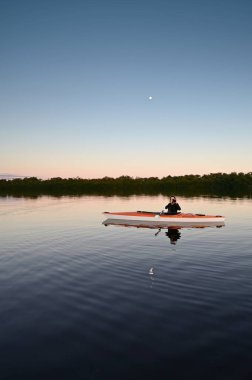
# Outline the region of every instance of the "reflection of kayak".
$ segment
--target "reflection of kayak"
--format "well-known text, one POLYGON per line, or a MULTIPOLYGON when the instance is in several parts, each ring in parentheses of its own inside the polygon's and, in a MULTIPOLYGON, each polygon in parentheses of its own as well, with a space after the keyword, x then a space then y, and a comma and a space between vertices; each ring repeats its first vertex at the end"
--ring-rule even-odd
POLYGON ((115 226, 131 227, 142 228, 156 229, 165 228, 173 229, 190 228, 194 228, 217 227, 221 227, 225 226, 225 222, 201 222, 187 222, 182 223, 178 221, 176 222, 178 223, 173 222, 169 222, 161 220, 160 222, 140 221, 117 219, 110 219, 108 218, 102 222, 103 225, 108 226, 110 225, 115 226))
MULTIPOLYGON (((120 221, 122 225, 124 221, 125 222, 136 222, 140 224, 144 224, 149 223, 154 226, 177 226, 190 225, 194 226, 196 225, 200 226, 211 225, 224 225, 225 217, 218 215, 193 214, 189 213, 167 214, 156 212, 140 211, 135 212, 104 212, 105 217, 106 216, 110 223, 105 223, 106 221, 103 222, 103 224, 111 224, 120 221)), ((114 224, 119 224, 118 222, 114 224)))

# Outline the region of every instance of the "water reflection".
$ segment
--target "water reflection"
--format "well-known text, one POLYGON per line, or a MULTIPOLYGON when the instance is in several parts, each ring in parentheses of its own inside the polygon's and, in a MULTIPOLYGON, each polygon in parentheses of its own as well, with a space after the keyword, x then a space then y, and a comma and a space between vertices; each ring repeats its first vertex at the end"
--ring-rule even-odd
POLYGON ((168 231, 165 233, 168 238, 170 239, 170 243, 174 245, 178 242, 176 241, 179 240, 181 236, 181 232, 178 229, 174 228, 175 229, 171 228, 168 228, 168 231))
POLYGON ((172 245, 176 245, 178 240, 181 239, 181 230, 184 228, 196 228, 200 229, 212 227, 220 228, 226 225, 224 222, 211 222, 207 223, 201 222, 193 223, 189 223, 185 226, 186 225, 173 225, 170 223, 168 223, 161 225, 155 223, 143 222, 140 223, 136 221, 121 220, 111 219, 107 219, 101 223, 106 227, 109 226, 130 227, 141 228, 153 229, 157 229, 157 232, 155 232, 155 236, 159 235, 161 231, 165 229, 165 235, 169 238, 172 245))
MULTIPOLYGON (((168 227, 167 232, 166 230, 165 235, 170 239, 170 243, 174 245, 176 244, 178 239, 180 239, 181 235, 181 233, 178 228, 174 227, 168 227)), ((159 228, 155 235, 156 236, 161 232, 161 228, 159 228)))

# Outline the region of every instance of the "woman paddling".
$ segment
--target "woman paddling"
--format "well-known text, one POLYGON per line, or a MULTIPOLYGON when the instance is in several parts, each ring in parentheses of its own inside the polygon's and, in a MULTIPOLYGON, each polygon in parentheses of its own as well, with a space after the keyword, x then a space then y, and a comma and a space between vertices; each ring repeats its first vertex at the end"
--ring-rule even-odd
POLYGON ((178 203, 177 204, 176 198, 175 196, 171 196, 170 198, 170 202, 165 206, 165 209, 168 209, 168 214, 177 214, 177 211, 180 210, 181 210, 181 208, 178 203))

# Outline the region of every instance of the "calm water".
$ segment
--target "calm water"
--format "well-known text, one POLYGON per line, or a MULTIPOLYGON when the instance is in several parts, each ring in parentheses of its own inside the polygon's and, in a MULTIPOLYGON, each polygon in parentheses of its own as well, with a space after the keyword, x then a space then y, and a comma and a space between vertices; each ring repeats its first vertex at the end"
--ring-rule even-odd
POLYGON ((221 214, 226 216, 226 226, 221 228, 184 228, 178 231, 175 239, 171 239, 168 230, 139 229, 132 227, 104 226, 101 211, 132 210, 161 210, 168 201, 163 196, 113 197, 42 197, 37 199, 19 198, 0 198, 0 222, 1 234, 0 257, 1 262, 0 281, 1 310, 0 325, 1 379, 173 379, 252 379, 252 199, 206 198, 180 198, 179 202, 184 212, 193 212, 221 214))

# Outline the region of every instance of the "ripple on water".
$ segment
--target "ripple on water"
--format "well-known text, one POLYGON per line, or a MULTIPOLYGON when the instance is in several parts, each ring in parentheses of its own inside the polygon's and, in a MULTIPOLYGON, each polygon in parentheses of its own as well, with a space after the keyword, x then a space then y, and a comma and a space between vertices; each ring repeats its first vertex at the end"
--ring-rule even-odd
MULTIPOLYGON (((186 378, 189 372, 195 378, 204 378, 208 373, 211 378, 217 378, 220 372, 230 379, 245 378, 251 372, 250 357, 252 337, 252 280, 251 224, 239 219, 220 229, 181 229, 181 238, 173 246, 163 230, 155 237, 156 230, 110 227, 106 228, 102 225, 99 216, 92 220, 85 220, 80 213, 80 208, 86 208, 87 197, 71 203, 56 201, 51 209, 50 204, 24 211, 8 213, 8 223, 2 223, 3 235, 0 258, 1 326, 2 373, 5 378, 47 378, 54 377, 82 379, 119 379, 177 378, 186 378)), ((210 207, 207 199, 203 199, 205 207, 210 207)), ((248 199, 247 208, 252 207, 248 199)))

